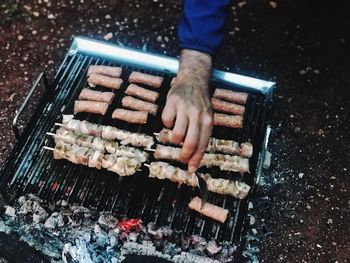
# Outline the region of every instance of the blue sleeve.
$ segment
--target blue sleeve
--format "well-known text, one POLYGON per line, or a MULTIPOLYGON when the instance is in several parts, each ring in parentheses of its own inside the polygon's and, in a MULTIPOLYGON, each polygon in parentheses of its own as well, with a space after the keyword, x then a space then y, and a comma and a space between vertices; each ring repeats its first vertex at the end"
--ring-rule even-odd
POLYGON ((226 19, 230 9, 229 8, 231 0, 184 0, 183 7, 183 13, 180 19, 178 30, 180 45, 180 49, 191 49, 196 50, 214 55, 222 42, 224 37, 224 27, 226 19))

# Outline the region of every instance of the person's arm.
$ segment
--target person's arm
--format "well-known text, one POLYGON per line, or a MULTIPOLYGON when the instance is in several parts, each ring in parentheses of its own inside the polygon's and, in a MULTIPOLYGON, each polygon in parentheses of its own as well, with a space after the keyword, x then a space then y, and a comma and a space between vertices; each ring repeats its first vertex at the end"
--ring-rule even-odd
POLYGON ((168 94, 166 104, 162 114, 162 119, 165 126, 169 128, 173 128, 173 138, 170 140, 174 143, 184 142, 180 157, 183 162, 188 163, 188 170, 193 173, 198 167, 209 142, 213 121, 212 110, 209 96, 208 85, 210 79, 212 66, 212 58, 221 43, 223 39, 224 33, 223 29, 230 2, 229 0, 209 0, 205 1, 193 0, 186 0, 184 3, 184 9, 179 26, 179 34, 181 53, 179 70, 176 78, 173 82, 168 94))

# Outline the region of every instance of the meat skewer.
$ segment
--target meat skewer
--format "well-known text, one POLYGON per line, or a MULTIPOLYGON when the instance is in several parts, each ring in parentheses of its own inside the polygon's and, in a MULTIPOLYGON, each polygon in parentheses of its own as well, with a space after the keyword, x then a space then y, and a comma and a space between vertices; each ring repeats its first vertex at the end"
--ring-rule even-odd
POLYGON ((116 67, 100 65, 90 65, 88 69, 87 76, 89 76, 93 74, 98 74, 105 75, 111 77, 118 78, 120 77, 122 72, 122 68, 120 67, 116 67))
POLYGON ((198 197, 194 197, 190 202, 188 205, 189 208, 196 211, 201 214, 202 214, 207 217, 211 218, 218 221, 222 223, 224 223, 227 219, 229 212, 227 209, 205 202, 202 208, 202 200, 198 197))
MULTIPOLYGON (((205 153, 200 163, 200 167, 204 167, 210 168, 214 166, 217 166, 221 169, 219 170, 238 172, 242 173, 249 172, 249 159, 239 156, 224 155, 222 154, 205 153)), ((179 148, 157 144, 154 154, 153 154, 156 159, 160 159, 180 161, 180 156, 181 148, 179 148)))
POLYGON ((95 87, 97 85, 112 89, 119 89, 121 85, 123 82, 123 80, 119 78, 116 78, 94 73, 89 76, 87 81, 91 87, 95 87))
POLYGON ((134 71, 134 72, 131 73, 129 77, 129 82, 132 83, 138 83, 145 84, 152 87, 157 88, 161 87, 161 85, 163 81, 163 77, 158 76, 154 76, 149 74, 142 73, 134 71))
MULTIPOLYGON (((239 146, 239 143, 232 140, 217 139, 213 137, 211 137, 207 148, 206 151, 212 153, 220 152, 233 155, 239 155, 243 157, 250 158, 252 155, 253 151, 253 147, 251 143, 247 142, 241 143, 239 146)), ((155 136, 158 141, 164 144, 171 144, 172 130, 164 128, 159 132, 161 133, 154 133, 155 136)), ((183 145, 182 141, 179 145, 181 146, 183 145)))
POLYGON ((100 137, 107 140, 117 140, 121 141, 120 144, 125 145, 131 145, 135 147, 151 148, 154 143, 153 137, 145 134, 139 133, 134 133, 120 129, 115 127, 90 123, 86 121, 82 121, 74 119, 72 115, 63 115, 63 119, 62 124, 55 124, 59 126, 63 126, 64 128, 77 134, 92 135, 90 136, 100 137))
POLYGON ((230 102, 237 103, 243 105, 245 105, 247 101, 248 95, 247 93, 243 92, 238 92, 230 90, 224 89, 216 88, 213 94, 213 97, 218 99, 222 99, 230 102))
POLYGON ((156 103, 155 102, 159 96, 159 93, 154 91, 149 90, 141 87, 135 84, 130 84, 127 88, 125 92, 127 94, 131 96, 137 97, 146 101, 148 101, 154 103, 156 103))
POLYGON ((128 110, 120 108, 116 108, 112 114, 112 118, 122 120, 130 123, 139 124, 143 124, 147 123, 148 116, 148 112, 144 111, 138 111, 128 110))
POLYGON ((82 113, 80 112, 92 113, 101 115, 105 115, 107 111, 109 104, 104 102, 93 101, 81 100, 76 100, 74 106, 74 113, 82 113))
POLYGON ((96 137, 78 134, 78 135, 61 127, 56 132, 56 134, 52 133, 46 133, 49 135, 54 137, 56 143, 61 141, 68 144, 72 145, 76 145, 87 148, 93 149, 102 153, 106 152, 111 154, 115 154, 117 156, 125 156, 131 158, 136 158, 140 160, 140 162, 145 162, 148 158, 149 154, 146 152, 133 147, 123 146, 119 146, 116 141, 111 141, 96 137))
MULTIPOLYGON (((180 184, 185 184, 194 187, 198 186, 198 179, 195 173, 189 173, 189 172, 173 166, 165 162, 153 162, 149 165, 144 165, 149 167, 149 177, 161 179, 168 179, 173 182, 180 184)), ((207 184, 208 191, 219 194, 224 195, 228 195, 232 196, 236 198, 243 199, 248 195, 250 188, 251 187, 243 182, 227 180, 228 179, 216 178, 212 178, 210 174, 200 174, 207 184)))
POLYGON ((240 115, 243 115, 245 111, 245 107, 244 106, 233 103, 232 103, 217 99, 218 98, 212 98, 211 101, 212 106, 215 111, 228 113, 240 115))
POLYGON ((111 92, 102 92, 93 90, 86 88, 84 88, 79 95, 79 100, 95 101, 109 103, 107 104, 111 104, 115 96, 115 94, 111 92))
POLYGON ((214 126, 222 126, 232 128, 242 128, 243 124, 243 116, 241 115, 230 115, 218 113, 214 113, 214 126))
POLYGON ((125 96, 122 100, 122 106, 133 110, 147 112, 153 115, 156 115, 158 107, 156 104, 148 102, 138 99, 134 98, 130 96, 125 96))
MULTIPOLYGON (((59 141, 58 141, 54 149, 54 159, 65 159, 73 163, 85 165, 90 167, 99 169, 104 168, 108 170, 116 173, 122 176, 127 176, 135 174, 137 170, 141 167, 141 162, 135 158, 131 158, 123 156, 117 156, 114 154, 109 154, 105 155, 99 151, 76 145, 72 145, 59 141)), ((53 148, 45 147, 44 148, 50 150, 53 148)))

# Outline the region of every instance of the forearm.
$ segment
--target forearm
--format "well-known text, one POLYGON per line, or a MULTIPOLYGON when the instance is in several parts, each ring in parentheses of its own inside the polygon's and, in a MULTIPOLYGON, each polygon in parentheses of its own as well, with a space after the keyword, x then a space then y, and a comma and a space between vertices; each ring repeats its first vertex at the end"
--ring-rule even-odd
POLYGON ((195 85, 202 87, 204 83, 206 87, 211 76, 212 62, 212 56, 206 53, 194 50, 186 49, 182 49, 180 56, 180 63, 178 72, 177 76, 177 80, 180 81, 184 79, 188 80, 189 78, 196 82, 200 83, 202 85, 195 85))

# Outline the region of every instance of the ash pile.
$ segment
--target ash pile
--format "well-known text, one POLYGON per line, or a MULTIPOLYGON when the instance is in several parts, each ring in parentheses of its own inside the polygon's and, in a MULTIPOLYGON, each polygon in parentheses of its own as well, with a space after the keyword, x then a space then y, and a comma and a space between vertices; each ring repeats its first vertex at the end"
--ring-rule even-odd
POLYGON ((107 212, 101 212, 78 205, 69 204, 65 201, 59 201, 55 203, 46 203, 36 196, 31 194, 19 197, 12 206, 4 205, 0 214, 0 232, 15 233, 24 241, 48 257, 53 262, 85 263, 102 262, 110 262, 115 263, 123 261, 127 255, 146 255, 161 258, 173 262, 199 263, 232 262, 237 247, 229 242, 222 242, 218 243, 214 240, 208 240, 197 235, 185 236, 181 230, 174 230, 166 226, 158 226, 152 222, 145 225, 141 219, 133 219, 120 217, 107 212))

